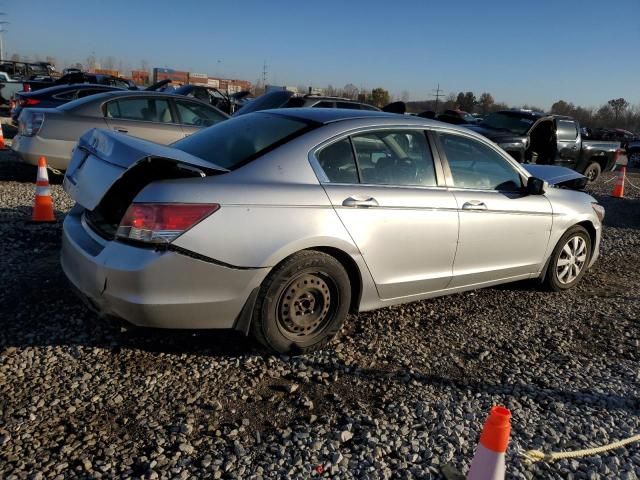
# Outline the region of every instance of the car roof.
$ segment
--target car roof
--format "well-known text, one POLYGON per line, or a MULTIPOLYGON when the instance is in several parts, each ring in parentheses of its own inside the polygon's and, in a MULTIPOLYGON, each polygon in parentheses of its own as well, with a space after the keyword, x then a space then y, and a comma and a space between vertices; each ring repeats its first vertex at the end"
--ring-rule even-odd
POLYGON ((298 118, 300 119, 323 124, 347 119, 362 118, 397 118, 402 116, 396 114, 379 111, 369 110, 344 109, 340 108, 328 108, 324 109, 318 108, 280 108, 278 109, 272 109, 263 111, 269 113, 298 118))
POLYGON ((454 125, 433 119, 429 119, 410 115, 405 115, 379 111, 367 111, 351 109, 329 109, 307 108, 282 108, 255 112, 255 114, 272 114, 323 124, 329 124, 339 122, 352 122, 360 126, 374 125, 395 126, 399 127, 413 125, 424 128, 435 127, 459 131, 486 140, 486 138, 462 125, 454 125))
POLYGON ((66 91, 73 90, 91 88, 99 88, 116 89, 121 91, 125 90, 121 87, 118 87, 101 84, 85 83, 78 84, 72 84, 56 85, 49 87, 44 88, 30 92, 17 92, 21 95, 35 96, 39 94, 44 94, 64 92, 66 91))

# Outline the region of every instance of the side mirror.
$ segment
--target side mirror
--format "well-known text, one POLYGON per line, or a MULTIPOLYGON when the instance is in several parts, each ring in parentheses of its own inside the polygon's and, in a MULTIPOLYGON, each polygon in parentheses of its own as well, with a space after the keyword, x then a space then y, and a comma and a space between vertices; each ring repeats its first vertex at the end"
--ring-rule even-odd
POLYGON ((532 195, 541 195, 545 193, 545 182, 541 179, 532 176, 528 178, 526 189, 527 194, 532 195))

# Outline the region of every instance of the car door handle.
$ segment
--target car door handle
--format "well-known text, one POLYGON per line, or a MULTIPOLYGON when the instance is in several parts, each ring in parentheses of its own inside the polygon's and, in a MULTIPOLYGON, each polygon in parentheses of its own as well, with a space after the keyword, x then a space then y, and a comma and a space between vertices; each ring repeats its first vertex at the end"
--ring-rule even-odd
POLYGON ((115 127, 114 130, 121 133, 128 133, 128 130, 123 128, 115 127))
POLYGON ((365 197, 347 197, 342 203, 343 206, 348 207, 375 207, 379 206, 379 205, 375 198, 371 197, 363 198, 365 197))
POLYGON ((467 210, 487 210, 487 207, 485 203, 480 201, 467 201, 469 202, 465 202, 462 206, 462 209, 467 210))

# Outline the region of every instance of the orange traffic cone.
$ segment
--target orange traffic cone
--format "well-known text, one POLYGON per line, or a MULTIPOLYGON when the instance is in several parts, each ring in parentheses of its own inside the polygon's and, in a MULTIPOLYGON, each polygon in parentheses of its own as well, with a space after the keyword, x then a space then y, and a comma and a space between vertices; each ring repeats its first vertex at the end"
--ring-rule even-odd
POLYGON ((619 170, 617 179, 613 189, 612 196, 616 198, 624 198, 624 186, 626 175, 626 166, 621 166, 620 170, 619 170))
POLYGON ((467 480, 501 480, 505 478, 505 454, 509 439, 511 426, 510 422, 511 414, 507 408, 500 406, 494 406, 491 410, 489 415, 484 425, 479 444, 476 450, 470 469, 467 480))
POLYGON ((36 184, 36 192, 34 205, 32 215, 32 222, 55 222, 55 218, 53 208, 53 203, 49 184, 46 161, 45 157, 40 157, 38 163, 38 168, 36 184))
POLYGON ((3 132, 2 128, 2 124, 0 122, 0 150, 4 150, 7 148, 5 144, 3 132))

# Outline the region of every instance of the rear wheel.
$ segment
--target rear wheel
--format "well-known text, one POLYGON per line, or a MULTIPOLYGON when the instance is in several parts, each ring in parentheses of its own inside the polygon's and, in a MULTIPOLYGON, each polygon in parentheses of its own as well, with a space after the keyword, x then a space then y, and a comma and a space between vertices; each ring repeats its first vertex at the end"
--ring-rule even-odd
POLYGON ((587 178, 590 184, 598 179, 600 175, 602 170, 600 164, 596 162, 591 162, 587 167, 584 172, 584 174, 587 178))
POLYGON ((255 306, 252 323, 252 334, 261 343, 272 350, 281 353, 304 353, 321 348, 339 331, 347 314, 351 299, 351 288, 348 275, 342 264, 333 257, 324 253, 310 250, 296 253, 277 265, 263 282, 255 306))
POLYGON ((631 151, 628 156, 628 166, 631 168, 640 168, 640 150, 634 150, 636 151, 631 151))
POLYGON ((581 226, 574 226, 565 233, 556 246, 551 256, 545 279, 545 283, 551 290, 556 291, 566 290, 572 288, 578 283, 585 273, 589 264, 591 253, 591 239, 587 231, 581 226))

